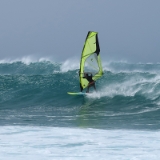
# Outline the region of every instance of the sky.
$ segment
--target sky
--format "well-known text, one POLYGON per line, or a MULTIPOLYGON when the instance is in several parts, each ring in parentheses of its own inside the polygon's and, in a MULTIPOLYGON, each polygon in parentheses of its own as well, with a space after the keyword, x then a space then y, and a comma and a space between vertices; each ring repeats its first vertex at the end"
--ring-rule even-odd
POLYGON ((40 58, 43 57, 48 57, 55 61, 60 62, 72 58, 80 58, 85 39, 88 31, 97 31, 98 33, 102 60, 111 61, 125 61, 137 63, 156 63, 160 62, 160 0, 78 0, 4 0, 0 0, 0 60, 7 59, 14 59, 28 56, 32 56, 40 58))

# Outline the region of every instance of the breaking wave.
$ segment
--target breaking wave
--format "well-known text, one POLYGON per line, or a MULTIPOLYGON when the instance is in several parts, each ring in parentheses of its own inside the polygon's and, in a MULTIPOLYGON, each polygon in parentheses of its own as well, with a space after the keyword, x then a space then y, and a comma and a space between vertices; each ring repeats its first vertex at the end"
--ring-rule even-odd
POLYGON ((79 79, 78 74, 79 68, 79 64, 77 60, 73 59, 60 63, 53 62, 48 59, 36 59, 38 60, 20 59, 22 60, 8 61, 4 60, 0 62, 0 106, 2 122, 1 123, 9 124, 14 121, 15 124, 24 123, 31 124, 43 124, 42 119, 48 125, 64 125, 64 122, 75 126, 77 118, 87 125, 93 128, 91 121, 93 121, 96 114, 98 120, 104 122, 95 127, 104 127, 106 121, 110 121, 112 123, 106 123, 111 127, 130 127, 145 128, 149 122, 151 128, 158 128, 160 108, 160 64, 133 64, 125 62, 103 62, 104 76, 96 82, 97 92, 91 89, 91 94, 84 96, 71 96, 66 93, 69 92, 79 92, 79 79), (58 121, 58 117, 60 117, 62 121, 58 121), (82 117, 86 117, 86 120, 82 119, 82 117), (56 120, 58 124, 52 122, 56 120), (23 121, 19 121, 22 117, 23 121), (37 118, 41 118, 39 122, 37 118))

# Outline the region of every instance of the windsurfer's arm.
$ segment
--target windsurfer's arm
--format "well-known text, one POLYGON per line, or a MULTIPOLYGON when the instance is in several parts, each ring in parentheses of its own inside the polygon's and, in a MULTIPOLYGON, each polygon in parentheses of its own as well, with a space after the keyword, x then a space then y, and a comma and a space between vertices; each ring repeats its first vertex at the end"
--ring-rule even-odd
POLYGON ((85 72, 85 74, 92 74, 92 72, 85 72))

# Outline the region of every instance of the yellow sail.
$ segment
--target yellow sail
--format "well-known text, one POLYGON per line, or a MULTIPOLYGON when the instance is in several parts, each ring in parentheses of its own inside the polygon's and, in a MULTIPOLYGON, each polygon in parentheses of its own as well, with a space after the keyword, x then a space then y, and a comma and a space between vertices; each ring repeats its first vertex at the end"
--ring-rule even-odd
POLYGON ((80 65, 80 75, 79 73, 80 81, 80 85, 81 91, 88 86, 89 81, 85 78, 84 77, 84 73, 92 73, 93 78, 91 78, 95 81, 100 78, 103 74, 102 66, 100 56, 100 50, 98 38, 98 34, 97 32, 89 31, 86 38, 84 46, 82 51, 80 65))

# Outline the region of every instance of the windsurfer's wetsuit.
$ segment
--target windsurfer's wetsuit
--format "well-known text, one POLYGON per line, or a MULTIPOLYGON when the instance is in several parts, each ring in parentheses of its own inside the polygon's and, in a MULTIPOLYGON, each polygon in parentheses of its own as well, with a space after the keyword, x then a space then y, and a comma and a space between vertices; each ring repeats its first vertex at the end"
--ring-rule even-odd
POLYGON ((95 84, 95 82, 92 78, 92 73, 90 76, 87 74, 86 73, 85 77, 89 82, 87 89, 87 91, 85 92, 89 93, 89 87, 92 86, 93 86, 96 91, 95 84))
POLYGON ((89 82, 89 83, 93 82, 92 75, 89 76, 89 74, 86 78, 89 82))

